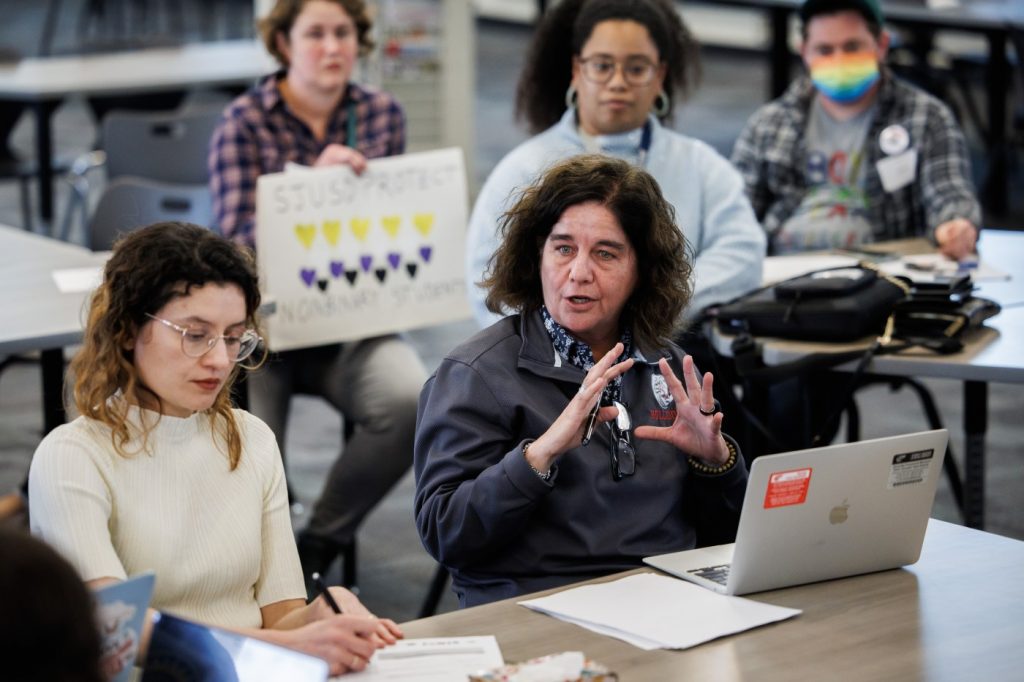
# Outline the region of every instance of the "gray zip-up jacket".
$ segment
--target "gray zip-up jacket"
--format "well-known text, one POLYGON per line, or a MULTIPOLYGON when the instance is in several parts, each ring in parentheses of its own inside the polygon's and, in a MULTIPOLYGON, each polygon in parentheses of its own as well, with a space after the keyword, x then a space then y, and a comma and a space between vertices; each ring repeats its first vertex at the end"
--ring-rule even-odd
MULTIPOLYGON (((610 429, 600 424, 588 446, 572 448, 556 461, 550 481, 543 481, 526 463, 522 447, 541 435, 562 412, 585 376, 581 370, 559 360, 538 312, 502 319, 452 351, 425 385, 420 400, 414 458, 416 481, 415 514, 420 536, 428 552, 450 571, 461 606, 470 606, 637 567, 644 556, 733 541, 748 476, 742 457, 735 467, 717 477, 692 472, 685 454, 664 442, 633 439, 638 461, 635 475, 616 482, 611 475, 610 429)), ((673 347, 657 352, 638 348, 635 367, 624 376, 621 397, 636 425, 669 426, 676 413, 656 363, 664 354, 680 376, 683 352, 673 347)))

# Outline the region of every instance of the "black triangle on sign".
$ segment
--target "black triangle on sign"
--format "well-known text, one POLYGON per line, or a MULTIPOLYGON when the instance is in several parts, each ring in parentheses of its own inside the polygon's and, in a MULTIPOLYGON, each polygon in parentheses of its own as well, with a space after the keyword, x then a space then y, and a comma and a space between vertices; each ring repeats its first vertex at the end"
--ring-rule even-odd
POLYGON ((328 286, 329 280, 325 278, 317 280, 317 284, 321 292, 325 292, 328 286))
POLYGON ((388 271, 384 268, 378 268, 374 271, 376 276, 381 283, 384 283, 388 271))
POLYGON ((406 268, 409 274, 410 278, 415 278, 417 270, 417 263, 407 263, 406 268))
POLYGON ((358 275, 358 270, 345 270, 345 276, 348 281, 350 285, 354 286, 358 275))

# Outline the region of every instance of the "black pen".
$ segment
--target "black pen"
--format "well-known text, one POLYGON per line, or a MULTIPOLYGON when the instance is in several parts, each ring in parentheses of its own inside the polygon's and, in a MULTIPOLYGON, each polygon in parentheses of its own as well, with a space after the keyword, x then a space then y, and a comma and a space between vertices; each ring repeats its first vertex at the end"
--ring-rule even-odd
POLYGON ((343 611, 334 599, 322 577, 318 572, 314 572, 311 576, 315 586, 322 594, 325 600, 332 610, 337 614, 342 614, 343 611))
POLYGON ((587 446, 591 440, 601 404, 601 399, 599 398, 594 407, 589 414, 585 432, 581 440, 581 446, 587 446))

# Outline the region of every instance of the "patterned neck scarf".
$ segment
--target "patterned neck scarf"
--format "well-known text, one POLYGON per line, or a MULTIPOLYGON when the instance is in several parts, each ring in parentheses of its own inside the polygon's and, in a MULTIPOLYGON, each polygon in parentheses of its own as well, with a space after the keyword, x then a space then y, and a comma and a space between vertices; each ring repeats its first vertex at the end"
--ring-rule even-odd
MULTIPOLYGON (((563 360, 585 372, 589 371, 596 363, 591 347, 586 343, 575 338, 551 316, 546 306, 541 306, 540 310, 546 331, 551 339, 554 349, 563 360)), ((632 335, 630 329, 625 329, 620 340, 625 348, 616 362, 621 362, 633 356, 632 335)), ((604 391, 604 400, 620 400, 621 385, 621 376, 614 378, 604 391)))

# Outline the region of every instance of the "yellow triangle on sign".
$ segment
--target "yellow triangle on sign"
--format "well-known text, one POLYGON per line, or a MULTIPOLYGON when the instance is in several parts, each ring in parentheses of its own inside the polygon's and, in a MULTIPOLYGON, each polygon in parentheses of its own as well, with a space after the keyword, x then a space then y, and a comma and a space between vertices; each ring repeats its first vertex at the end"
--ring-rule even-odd
POLYGON ((416 213, 413 218, 413 222, 417 230, 424 236, 428 236, 432 230, 434 221, 434 213, 416 213))
POLYGON ((297 224, 294 229, 297 238, 307 250, 310 249, 315 238, 316 232, 316 227, 312 224, 297 224))
POLYGON ((384 216, 381 220, 382 228, 389 234, 392 239, 396 237, 401 225, 401 216, 384 216))
POLYGON ((351 229, 356 238, 360 241, 365 241, 370 228, 370 220, 363 218, 353 218, 351 221, 351 229))
POLYGON ((337 245, 340 236, 341 228, 341 220, 324 220, 322 228, 324 237, 331 246, 337 245))

